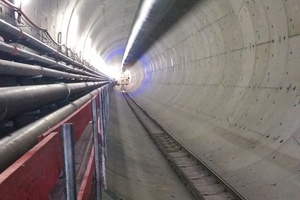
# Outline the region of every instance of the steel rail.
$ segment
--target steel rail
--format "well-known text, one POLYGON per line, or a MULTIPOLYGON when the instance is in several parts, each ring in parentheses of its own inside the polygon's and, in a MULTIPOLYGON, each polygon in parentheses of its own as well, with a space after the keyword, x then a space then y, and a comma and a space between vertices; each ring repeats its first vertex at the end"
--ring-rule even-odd
POLYGON ((160 149, 166 157, 171 163, 177 173, 179 173, 182 178, 184 178, 185 182, 189 187, 192 191, 195 196, 200 199, 206 199, 206 195, 201 194, 197 189, 188 176, 183 171, 176 163, 170 155, 164 148, 164 146, 154 133, 148 127, 145 122, 146 120, 145 118, 141 119, 141 118, 137 112, 135 105, 143 114, 147 118, 160 129, 161 129, 164 134, 171 138, 172 142, 179 145, 179 149, 183 149, 189 156, 190 160, 196 160, 198 164, 206 171, 216 180, 218 184, 222 185, 228 193, 232 195, 233 199, 240 200, 245 200, 243 196, 240 194, 223 179, 212 169, 202 160, 193 153, 184 145, 179 141, 169 132, 163 127, 150 115, 136 102, 134 100, 127 92, 123 91, 123 95, 127 102, 130 107, 139 120, 160 149))

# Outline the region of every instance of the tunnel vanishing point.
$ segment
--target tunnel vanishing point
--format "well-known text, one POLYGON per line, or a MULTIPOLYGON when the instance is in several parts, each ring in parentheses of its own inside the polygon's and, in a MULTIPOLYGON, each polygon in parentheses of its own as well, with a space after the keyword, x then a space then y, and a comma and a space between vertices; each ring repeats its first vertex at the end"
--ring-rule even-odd
POLYGON ((192 152, 200 158, 242 195, 247 199, 271 200, 280 199, 300 199, 300 0, 106 0, 17 0, 13 1, 1 0, 0 9, 0 74, 0 170, 5 170, 38 142, 32 140, 85 104, 96 94, 95 89, 112 82, 111 71, 126 70, 131 74, 130 84, 124 87, 140 105, 192 152), (39 127, 41 122, 34 121, 46 116, 45 121, 54 121, 29 137, 23 135, 33 129, 25 128, 34 123, 39 127), (36 38, 57 51, 53 52, 45 47, 35 44, 32 38, 36 38), (67 106, 68 114, 50 115, 56 109, 63 109, 67 106), (22 63, 16 69, 11 61, 22 63), (47 112, 43 114, 44 108, 47 104, 47 112), (32 112, 39 111, 33 117, 32 112))

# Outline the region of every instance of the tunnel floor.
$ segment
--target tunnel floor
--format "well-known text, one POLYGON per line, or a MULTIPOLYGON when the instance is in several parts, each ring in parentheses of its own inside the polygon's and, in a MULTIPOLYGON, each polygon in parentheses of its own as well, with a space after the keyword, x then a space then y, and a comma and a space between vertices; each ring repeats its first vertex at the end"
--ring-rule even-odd
POLYGON ((193 198, 181 182, 166 160, 150 138, 131 110, 120 92, 116 90, 111 94, 111 103, 109 133, 108 158, 106 171, 107 177, 107 183, 108 191, 104 192, 104 199, 110 199, 110 196, 114 196, 120 199, 133 200, 137 199, 150 200, 183 199, 188 200, 193 198))

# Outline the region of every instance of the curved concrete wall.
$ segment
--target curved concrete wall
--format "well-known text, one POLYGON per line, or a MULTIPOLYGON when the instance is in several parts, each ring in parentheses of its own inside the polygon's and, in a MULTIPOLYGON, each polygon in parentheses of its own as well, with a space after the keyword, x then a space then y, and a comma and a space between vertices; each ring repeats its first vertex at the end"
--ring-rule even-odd
MULTIPOLYGON (((132 82, 128 88, 139 103, 143 106, 182 142, 207 163, 243 195, 248 199, 298 199, 300 195, 300 179, 299 175, 300 165, 300 47, 300 0, 205 0, 200 2, 176 23, 169 31, 164 34, 130 70, 132 74, 132 82)), ((75 49, 84 51, 84 47, 74 41, 81 41, 84 45, 90 37, 93 45, 108 64, 120 63, 126 44, 135 12, 138 5, 138 0, 92 0, 78 1, 80 0, 44 1, 33 0, 28 4, 23 6, 24 11, 40 24, 47 27, 54 36, 61 30, 65 41, 75 33, 69 30, 73 20, 78 23, 75 40, 69 42, 75 49)))
POLYGON ((300 58, 300 1, 296 0, 259 0, 254 1, 232 0, 216 0, 214 1, 202 1, 156 42, 143 58, 143 62, 137 63, 132 69, 132 89, 134 97, 143 106, 182 142, 220 174, 248 199, 297 199, 300 195, 299 185, 300 133, 300 70, 299 66, 300 58))

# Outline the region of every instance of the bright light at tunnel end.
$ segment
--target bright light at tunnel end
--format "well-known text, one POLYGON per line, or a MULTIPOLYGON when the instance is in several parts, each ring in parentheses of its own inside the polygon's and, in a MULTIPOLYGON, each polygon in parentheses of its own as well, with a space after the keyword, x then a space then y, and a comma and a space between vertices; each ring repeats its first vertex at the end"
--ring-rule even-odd
POLYGON ((110 78, 116 80, 118 80, 120 76, 121 72, 119 68, 118 67, 108 66, 103 67, 103 66, 99 68, 99 72, 100 71, 105 74, 110 78))

